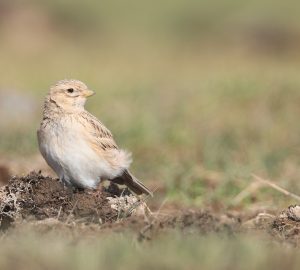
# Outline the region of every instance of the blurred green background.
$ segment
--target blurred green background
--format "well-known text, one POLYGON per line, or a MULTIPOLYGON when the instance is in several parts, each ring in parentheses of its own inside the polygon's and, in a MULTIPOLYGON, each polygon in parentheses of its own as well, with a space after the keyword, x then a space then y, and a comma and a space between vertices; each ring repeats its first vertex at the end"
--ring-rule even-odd
MULTIPOLYGON (((283 2, 267 0, 241 1, 236 0, 218 1, 175 0, 171 1, 73 1, 28 1, 0 1, 0 60, 0 153, 3 158, 12 157, 17 161, 20 157, 29 158, 38 152, 35 134, 39 124, 43 99, 50 85, 61 79, 75 78, 83 81, 98 93, 87 102, 87 109, 104 122, 113 132, 119 145, 132 151, 134 159, 133 170, 138 176, 153 187, 164 188, 170 197, 183 202, 199 205, 220 201, 227 203, 251 182, 251 172, 278 180, 280 185, 300 193, 298 181, 300 174, 300 127, 298 120, 300 109, 299 73, 300 63, 300 41, 299 2, 290 0, 283 2)), ((276 192, 272 196, 279 203, 276 192)))
MULTIPOLYGON (((155 201, 159 202, 165 198, 179 207, 196 206, 218 210, 238 209, 279 209, 295 202, 273 190, 259 187, 240 200, 237 196, 252 184, 251 173, 259 174, 300 195, 300 122, 300 38, 299 1, 254 0, 250 1, 232 0, 216 1, 185 0, 141 1, 53 0, 49 1, 1 0, 0 7, 0 165, 9 166, 12 173, 28 173, 30 168, 46 170, 45 164, 38 163, 39 156, 35 134, 40 122, 43 100, 51 84, 63 78, 75 78, 83 81, 98 94, 88 100, 87 108, 112 130, 119 145, 134 152, 133 172, 153 189, 157 188, 155 201), (15 166, 25 161, 29 164, 26 168, 15 166)), ((68 269, 97 269, 101 266, 117 269, 197 269, 199 265, 206 269, 298 269, 299 251, 287 249, 283 252, 281 246, 270 247, 263 239, 259 241, 253 237, 237 238, 186 236, 172 233, 149 243, 135 243, 131 234, 66 239, 63 232, 42 237, 28 232, 17 234, 13 233, 1 236, 3 257, 0 261, 3 269, 68 269)))

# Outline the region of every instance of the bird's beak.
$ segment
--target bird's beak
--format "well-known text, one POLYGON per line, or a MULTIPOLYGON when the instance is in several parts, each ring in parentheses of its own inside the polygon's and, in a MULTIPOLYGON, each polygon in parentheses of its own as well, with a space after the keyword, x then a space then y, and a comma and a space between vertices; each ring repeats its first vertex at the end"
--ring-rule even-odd
POLYGON ((88 89, 83 92, 84 97, 89 97, 95 94, 95 92, 91 90, 88 89))

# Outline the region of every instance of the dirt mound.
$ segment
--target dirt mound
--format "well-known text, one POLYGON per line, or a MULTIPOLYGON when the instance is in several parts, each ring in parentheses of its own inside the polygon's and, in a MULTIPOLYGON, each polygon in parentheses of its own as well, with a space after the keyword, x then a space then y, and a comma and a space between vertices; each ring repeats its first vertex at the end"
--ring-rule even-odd
POLYGON ((130 193, 129 189, 121 189, 118 185, 111 184, 96 191, 77 191, 72 193, 67 189, 56 179, 44 176, 39 173, 32 172, 28 175, 23 177, 14 177, 9 180, 8 184, 0 189, 0 213, 1 229, 7 229, 12 223, 16 224, 20 224, 24 221, 46 228, 55 226, 61 228, 75 228, 70 224, 75 224, 77 228, 82 228, 83 223, 87 231, 92 230, 97 230, 101 228, 101 232, 110 231, 117 231, 131 230, 138 233, 140 239, 151 239, 156 235, 172 230, 179 230, 185 233, 196 233, 203 234, 215 232, 233 232, 239 224, 239 220, 231 218, 227 215, 217 215, 205 210, 180 209, 173 213, 164 214, 159 212, 152 214, 143 201, 138 199, 130 193), (135 211, 135 215, 131 214, 135 211), (95 229, 94 225, 98 225, 95 229))
POLYGON ((39 173, 32 172, 28 175, 23 177, 14 177, 10 179, 8 184, 0 189, 0 214, 1 228, 5 229, 14 221, 31 219, 40 220, 54 218, 60 221, 65 222, 73 221, 80 222, 97 223, 102 224, 116 221, 120 216, 124 216, 121 209, 128 212, 124 214, 131 215, 131 211, 127 211, 129 209, 140 202, 136 197, 132 195, 128 189, 121 189, 116 185, 111 183, 107 188, 103 187, 99 190, 93 191, 78 191, 72 192, 61 184, 58 179, 43 176, 39 173))
POLYGON ((44 176, 39 173, 32 172, 28 176, 11 178, 6 186, 0 188, 0 229, 5 230, 13 224, 15 228, 26 225, 33 226, 34 230, 44 232, 50 230, 59 230, 68 234, 89 235, 95 233, 123 232, 129 230, 137 234, 139 240, 150 240, 174 230, 187 234, 198 234, 202 235, 214 233, 232 235, 243 233, 260 234, 269 239, 298 246, 300 241, 300 206, 296 205, 292 206, 278 214, 273 212, 259 211, 255 214, 250 214, 246 212, 231 212, 219 213, 203 209, 182 208, 163 212, 160 207, 157 212, 151 213, 144 201, 131 194, 128 189, 122 189, 114 183, 95 191, 81 191, 71 192, 67 189, 56 179, 44 176))
POLYGON ((262 212, 264 213, 259 213, 253 218, 247 220, 242 224, 241 228, 243 232, 258 232, 263 233, 267 235, 272 239, 282 243, 289 244, 293 246, 299 246, 300 240, 300 205, 291 205, 286 209, 282 211, 278 214, 270 213, 262 212))
POLYGON ((298 246, 300 242, 300 206, 298 205, 292 205, 285 210, 280 213, 273 221, 271 225, 271 228, 270 233, 279 240, 283 242, 288 242, 298 246))
POLYGON ((139 232, 139 240, 143 240, 145 239, 149 240, 158 234, 165 233, 171 230, 175 230, 180 231, 185 234, 197 234, 204 235, 214 233, 221 233, 227 235, 231 235, 237 232, 240 225, 239 219, 232 218, 228 215, 217 215, 205 210, 183 210, 176 214, 176 215, 154 220, 154 222, 148 224, 142 228, 139 232))

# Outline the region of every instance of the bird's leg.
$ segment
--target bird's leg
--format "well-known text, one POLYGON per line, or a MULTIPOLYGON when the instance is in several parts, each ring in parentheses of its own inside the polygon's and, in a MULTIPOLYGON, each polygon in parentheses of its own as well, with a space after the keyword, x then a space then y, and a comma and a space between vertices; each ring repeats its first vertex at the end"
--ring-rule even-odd
POLYGON ((63 188, 66 191, 67 195, 70 199, 72 202, 74 195, 75 191, 76 191, 74 187, 67 181, 66 181, 64 177, 60 178, 60 180, 61 184, 62 182, 63 188))
POLYGON ((103 185, 100 183, 102 182, 101 179, 97 186, 93 189, 92 190, 93 194, 97 196, 97 197, 101 197, 103 193, 103 192, 105 189, 103 185))

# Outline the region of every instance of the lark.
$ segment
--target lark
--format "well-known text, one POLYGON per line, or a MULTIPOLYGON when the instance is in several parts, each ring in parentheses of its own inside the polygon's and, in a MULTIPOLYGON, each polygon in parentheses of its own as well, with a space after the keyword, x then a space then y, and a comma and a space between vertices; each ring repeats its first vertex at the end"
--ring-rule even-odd
POLYGON ((73 188, 96 189, 101 181, 105 180, 109 180, 118 184, 124 184, 135 193, 139 195, 144 193, 152 196, 152 192, 142 183, 130 173, 129 168, 132 160, 130 153, 119 148, 116 143, 111 132, 94 116, 85 110, 84 106, 88 97, 95 94, 83 82, 76 80, 61 80, 51 87, 49 92, 45 99, 43 114, 43 118, 37 133, 40 152, 50 167, 55 171, 59 178, 65 185, 73 188))

